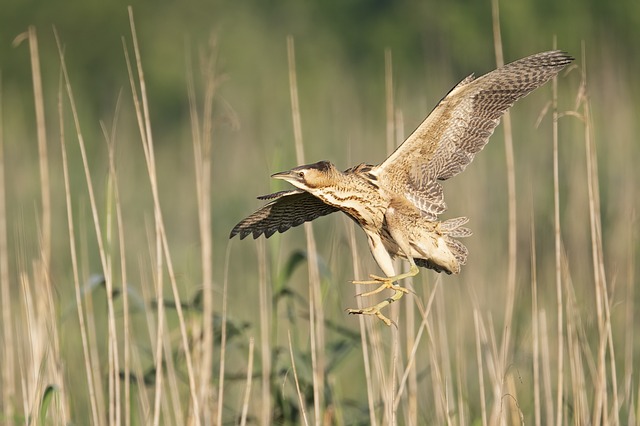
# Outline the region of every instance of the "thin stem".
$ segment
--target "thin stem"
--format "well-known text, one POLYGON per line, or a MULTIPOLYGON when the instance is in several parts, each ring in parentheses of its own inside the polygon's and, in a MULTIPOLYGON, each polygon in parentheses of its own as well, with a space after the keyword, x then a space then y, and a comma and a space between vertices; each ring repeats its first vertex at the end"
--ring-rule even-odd
MULTIPOLYGON (((508 202, 508 261, 507 284, 504 325, 503 329, 501 357, 501 361, 503 370, 507 364, 507 354, 509 350, 516 288, 517 235, 516 187, 512 129, 510 113, 506 112, 502 120, 504 137, 507 178, 508 202)), ((499 0, 492 0, 492 9, 494 44, 497 67, 502 67, 504 63, 499 16, 499 0)))
MULTIPOLYGON (((309 304, 310 340, 312 364, 315 423, 320 425, 323 411, 324 379, 325 364, 324 357, 324 314, 322 301, 316 244, 311 223, 304 224, 307 247, 309 283, 309 304)), ((295 50, 293 36, 287 36, 287 46, 292 114, 297 163, 304 164, 304 156, 301 119, 298 96, 297 79, 295 64, 295 50)))

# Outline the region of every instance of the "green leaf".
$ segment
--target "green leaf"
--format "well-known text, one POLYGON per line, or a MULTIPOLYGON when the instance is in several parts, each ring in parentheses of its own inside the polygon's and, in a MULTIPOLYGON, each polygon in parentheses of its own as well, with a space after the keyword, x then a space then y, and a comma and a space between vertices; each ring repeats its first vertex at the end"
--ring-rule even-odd
POLYGON ((59 392, 59 388, 55 385, 48 385, 44 392, 41 402, 39 413, 38 425, 45 425, 48 409, 54 396, 56 392, 59 392))

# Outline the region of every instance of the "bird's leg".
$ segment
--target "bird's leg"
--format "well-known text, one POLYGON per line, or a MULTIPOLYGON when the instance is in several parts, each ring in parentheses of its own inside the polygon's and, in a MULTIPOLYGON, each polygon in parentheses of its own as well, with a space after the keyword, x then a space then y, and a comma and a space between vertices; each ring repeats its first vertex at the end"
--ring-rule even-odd
POLYGON ((369 296, 380 292, 386 289, 394 290, 394 294, 390 297, 377 304, 370 307, 357 309, 347 309, 348 314, 355 314, 374 315, 384 322, 388 327, 392 322, 379 311, 381 309, 394 302, 400 299, 404 294, 410 292, 406 288, 393 284, 394 282, 417 275, 419 270, 413 259, 409 257, 411 267, 408 272, 400 274, 395 274, 391 257, 384 247, 379 238, 371 238, 371 235, 369 241, 372 253, 384 273, 389 276, 383 277, 375 275, 370 275, 371 280, 357 281, 353 281, 354 284, 382 284, 377 288, 369 292, 356 295, 359 296, 369 296))
POLYGON ((381 309, 400 299, 404 294, 404 292, 396 290, 394 294, 390 297, 385 299, 377 304, 366 308, 354 309, 349 309, 346 311, 350 314, 374 315, 384 322, 388 327, 392 324, 391 320, 381 313, 381 309))
POLYGON ((413 259, 410 259, 412 265, 409 272, 385 278, 379 276, 380 280, 365 282, 368 283, 375 283, 383 281, 383 284, 376 289, 366 293, 359 294, 356 296, 367 296, 378 293, 383 290, 386 289, 394 290, 394 294, 375 305, 366 308, 358 309, 349 309, 347 310, 349 314, 355 314, 374 315, 384 322, 388 327, 393 322, 380 312, 381 309, 400 299, 404 294, 410 292, 406 288, 396 285, 392 282, 417 275, 419 270, 413 261, 413 259))
MULTIPOLYGON (((411 256, 407 256, 412 268, 408 272, 401 274, 395 274, 392 258, 384 246, 378 234, 369 235, 369 243, 371 251, 373 255, 380 267, 387 276, 385 277, 372 274, 370 276, 371 280, 357 280, 351 281, 355 284, 362 284, 366 285, 373 284, 379 284, 379 287, 371 291, 359 294, 356 296, 368 296, 376 294, 386 289, 408 293, 407 289, 398 285, 393 285, 394 282, 399 281, 405 278, 417 275, 419 271, 411 256)), ((406 254, 410 252, 402 238, 401 247, 406 254)), ((390 215, 390 211, 387 211, 386 215, 390 215)))
POLYGON ((404 293, 408 293, 409 290, 398 285, 394 285, 393 283, 409 277, 413 277, 419 273, 418 267, 412 262, 413 264, 408 272, 388 277, 384 277, 371 274, 370 276, 371 280, 362 280, 364 281, 356 280, 352 281, 353 284, 378 284, 382 283, 379 287, 374 290, 367 292, 358 294, 355 296, 368 296, 376 294, 386 289, 390 289, 404 293))

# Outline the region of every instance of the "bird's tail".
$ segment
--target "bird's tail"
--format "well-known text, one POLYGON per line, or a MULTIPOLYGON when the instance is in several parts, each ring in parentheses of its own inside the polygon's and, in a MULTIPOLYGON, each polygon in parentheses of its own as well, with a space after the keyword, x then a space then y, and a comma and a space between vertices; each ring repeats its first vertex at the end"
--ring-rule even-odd
POLYGON ((468 249, 459 241, 453 238, 464 238, 472 235, 472 231, 468 228, 461 226, 467 223, 469 219, 465 217, 457 217, 459 218, 450 219, 440 223, 440 229, 445 236, 445 240, 449 249, 460 265, 466 264, 468 253, 468 249))

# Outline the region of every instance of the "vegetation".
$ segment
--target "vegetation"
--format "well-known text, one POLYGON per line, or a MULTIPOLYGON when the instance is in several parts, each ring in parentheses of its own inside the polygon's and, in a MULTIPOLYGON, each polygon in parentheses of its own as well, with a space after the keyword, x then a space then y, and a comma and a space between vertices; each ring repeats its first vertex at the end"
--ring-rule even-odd
POLYGON ((639 242, 637 224, 640 173, 633 160, 639 158, 638 57, 633 54, 640 14, 635 3, 611 5, 593 0, 570 6, 559 2, 512 2, 501 5, 485 3, 377 2, 188 2, 180 6, 149 1, 128 9, 126 4, 73 2, 63 8, 44 2, 11 2, 0 15, 0 297, 2 302, 0 424, 87 424, 636 424, 640 416, 640 340, 635 336, 639 242), (347 316, 344 310, 361 303, 350 280, 378 272, 361 233, 344 216, 333 215, 267 240, 227 240, 231 227, 260 204, 253 197, 281 188, 267 176, 304 162, 328 159, 345 168, 359 162, 377 163, 416 126, 449 88, 469 73, 490 71, 503 51, 507 62, 556 45, 577 57, 576 64, 551 83, 520 102, 466 172, 445 185, 449 209, 443 217, 470 216, 474 236, 465 241, 471 257, 459 276, 445 276, 424 270, 408 284, 415 293, 389 309, 397 327, 388 328, 375 319, 347 316))

